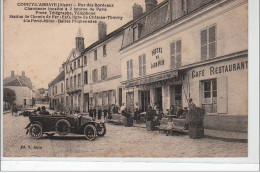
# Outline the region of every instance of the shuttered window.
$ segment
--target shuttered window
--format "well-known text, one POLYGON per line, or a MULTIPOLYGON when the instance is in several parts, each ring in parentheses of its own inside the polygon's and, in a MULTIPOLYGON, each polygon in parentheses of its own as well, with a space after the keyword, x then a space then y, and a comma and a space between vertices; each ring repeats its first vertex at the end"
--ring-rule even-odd
POLYGON ((78 68, 76 66, 76 61, 74 61, 74 69, 78 68))
POLYGON ((139 56, 139 76, 143 76, 146 75, 146 56, 144 53, 143 55, 139 56))
POLYGON ((202 31, 201 32, 201 60, 204 61, 208 59, 211 59, 216 57, 216 27, 214 26, 211 27, 206 29, 202 31))
POLYGON ((84 65, 87 65, 87 58, 88 57, 84 56, 84 65))
POLYGON ((82 85, 81 84, 81 74, 78 74, 78 86, 82 85))
POLYGON ((205 110, 205 112, 210 113, 216 113, 217 111, 217 80, 215 79, 211 79, 213 80, 207 80, 202 82, 203 92, 203 96, 202 105, 205 110))
POLYGON ((133 78, 133 60, 132 59, 128 61, 127 62, 127 78, 128 80, 133 78))
POLYGON ((78 60, 78 67, 79 69, 81 65, 80 60, 79 58, 78 60))
POLYGON ((170 47, 171 51, 170 54, 171 52, 171 68, 177 68, 181 66, 182 48, 182 44, 181 40, 178 40, 178 41, 171 43, 170 47))
POLYGON ((103 47, 103 56, 105 57, 107 55, 106 46, 105 44, 103 47))
POLYGON ((94 69, 92 72, 92 78, 93 82, 97 82, 98 78, 97 77, 98 74, 96 73, 98 73, 97 70, 98 69, 94 69))
POLYGON ((94 61, 97 61, 97 50, 94 50, 94 61))
POLYGON ((74 88, 76 88, 77 82, 77 78, 78 77, 74 76, 74 88))
POLYGON ((88 84, 88 72, 86 70, 84 73, 84 84, 88 84))
POLYGON ((101 79, 103 80, 107 79, 107 66, 102 66, 101 69, 101 79))

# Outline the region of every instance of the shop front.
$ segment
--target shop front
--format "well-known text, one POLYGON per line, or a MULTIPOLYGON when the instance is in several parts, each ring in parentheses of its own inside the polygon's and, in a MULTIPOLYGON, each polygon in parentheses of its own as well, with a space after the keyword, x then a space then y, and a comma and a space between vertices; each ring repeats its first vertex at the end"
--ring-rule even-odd
POLYGON ((182 88, 182 77, 178 76, 178 70, 169 70, 155 74, 140 78, 135 79, 128 81, 122 82, 124 86, 124 91, 123 95, 125 95, 126 107, 133 109, 138 108, 143 112, 147 112, 148 106, 156 107, 155 106, 159 107, 162 111, 166 113, 166 110, 169 109, 171 104, 177 104, 181 105, 181 98, 182 93, 180 93, 180 88, 182 88), (175 93, 175 88, 177 89, 175 93))
MULTIPOLYGON (((188 69, 185 78, 183 82, 183 87, 187 94, 189 98, 192 98, 194 103, 198 106, 204 108, 206 114, 204 124, 206 128, 222 130, 235 131, 247 131, 248 113, 248 59, 246 55, 243 57, 235 57, 224 59, 220 61, 210 63, 188 69)), ((186 108, 188 106, 187 102, 182 102, 186 108)), ((184 96, 184 91, 182 92, 184 96)))

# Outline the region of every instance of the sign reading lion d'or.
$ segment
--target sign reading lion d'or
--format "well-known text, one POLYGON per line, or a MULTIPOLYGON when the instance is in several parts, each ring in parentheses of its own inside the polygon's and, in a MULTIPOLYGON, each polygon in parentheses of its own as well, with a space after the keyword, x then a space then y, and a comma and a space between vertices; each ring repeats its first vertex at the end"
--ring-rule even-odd
POLYGON ((164 64, 164 59, 163 59, 159 56, 163 53, 163 49, 160 47, 154 49, 152 50, 152 54, 153 58, 155 55, 155 62, 152 62, 151 65, 151 69, 165 65, 164 64))
MULTIPOLYGON (((234 63, 218 66, 210 66, 209 69, 209 75, 213 76, 214 75, 226 73, 238 71, 246 69, 248 69, 248 61, 244 61, 242 62, 234 63)), ((193 70, 191 74, 193 80, 194 77, 195 78, 205 76, 205 73, 208 72, 204 69, 200 70, 193 70)))

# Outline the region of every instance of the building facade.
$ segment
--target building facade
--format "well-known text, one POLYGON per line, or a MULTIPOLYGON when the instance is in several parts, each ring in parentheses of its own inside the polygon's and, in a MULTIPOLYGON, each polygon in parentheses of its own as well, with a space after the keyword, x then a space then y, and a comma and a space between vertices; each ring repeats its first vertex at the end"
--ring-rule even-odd
POLYGON ((3 87, 6 88, 13 89, 11 90, 15 91, 16 97, 15 105, 20 106, 26 107, 33 106, 35 103, 35 90, 30 79, 25 75, 25 71, 22 71, 22 75, 15 75, 14 71, 11 71, 11 76, 4 79, 3 83, 3 87))
POLYGON ((246 0, 233 0, 229 1, 221 0, 190 1, 180 0, 168 0, 158 5, 132 23, 126 28, 121 53, 121 69, 128 69, 122 72, 122 83, 124 87, 123 96, 123 101, 129 107, 138 107, 145 111, 149 105, 154 106, 155 104, 162 108, 163 112, 167 112, 171 105, 179 106, 183 108, 188 106, 187 100, 191 97, 196 105, 204 108, 206 112, 205 122, 205 126, 215 129, 219 129, 247 131, 247 100, 248 96, 247 92, 248 86, 248 60, 247 9, 248 4, 246 0), (154 24, 154 20, 161 21, 154 24))
POLYGON ((64 81, 65 77, 65 73, 63 69, 62 72, 51 82, 50 82, 48 86, 49 88, 48 97, 49 95, 49 108, 56 111, 64 111, 65 109, 65 90, 64 86, 65 82, 64 81))
POLYGON ((83 69, 83 81, 84 85, 83 90, 84 90, 83 103, 83 111, 87 113, 90 108, 98 107, 96 106, 106 107, 109 105, 121 105, 122 99, 121 100, 122 90, 120 80, 121 76, 120 63, 120 50, 122 42, 122 27, 108 35, 107 34, 107 25, 103 22, 98 22, 98 41, 93 44, 86 49, 82 55, 84 64, 83 69))
POLYGON ((98 25, 98 41, 85 48, 83 35, 79 29, 76 39, 76 46, 71 52, 67 60, 63 65, 65 72, 65 106, 87 113, 90 108, 98 106, 106 106, 114 104, 119 106, 123 103, 132 110, 136 108, 146 111, 149 105, 160 107, 165 114, 172 105, 183 108, 188 107, 188 99, 192 98, 196 105, 205 109, 206 114, 204 124, 206 128, 236 131, 247 131, 248 111, 247 101, 248 97, 247 91, 248 85, 248 0, 166 0, 159 4, 154 0, 145 0, 146 12, 143 12, 143 8, 137 4, 132 5, 133 15, 133 20, 107 35, 107 25, 101 21, 98 25))

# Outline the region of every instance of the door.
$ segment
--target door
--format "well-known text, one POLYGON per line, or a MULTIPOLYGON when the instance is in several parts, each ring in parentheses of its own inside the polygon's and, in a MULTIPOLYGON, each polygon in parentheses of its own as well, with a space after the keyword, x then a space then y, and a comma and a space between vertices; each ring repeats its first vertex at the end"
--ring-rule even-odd
POLYGON ((134 92, 127 92, 126 95, 126 107, 131 109, 132 111, 134 108, 134 92))
POLYGON ((174 105, 180 107, 182 107, 182 85, 177 85, 175 86, 174 99, 174 105))
POLYGON ((156 88, 156 100, 155 101, 157 102, 155 102, 159 107, 162 111, 163 110, 162 97, 162 88, 160 87, 161 88, 156 88))
POLYGON ((150 103, 150 91, 140 91, 141 101, 141 111, 143 112, 147 111, 148 107, 150 103))
POLYGON ((84 93, 84 97, 83 108, 83 112, 88 112, 89 110, 89 93, 85 94, 84 93))

